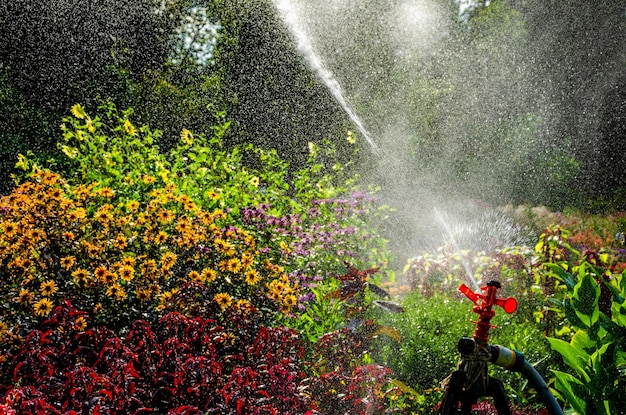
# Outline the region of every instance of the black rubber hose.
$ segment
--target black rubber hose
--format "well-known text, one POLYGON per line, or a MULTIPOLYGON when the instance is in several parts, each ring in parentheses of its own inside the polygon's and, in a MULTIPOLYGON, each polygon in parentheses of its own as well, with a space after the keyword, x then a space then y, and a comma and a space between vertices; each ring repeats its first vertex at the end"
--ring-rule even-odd
POLYGON ((542 377, 534 367, 524 357, 522 353, 500 346, 491 345, 492 362, 508 370, 520 372, 533 386, 544 404, 551 415, 563 415, 562 409, 542 377))

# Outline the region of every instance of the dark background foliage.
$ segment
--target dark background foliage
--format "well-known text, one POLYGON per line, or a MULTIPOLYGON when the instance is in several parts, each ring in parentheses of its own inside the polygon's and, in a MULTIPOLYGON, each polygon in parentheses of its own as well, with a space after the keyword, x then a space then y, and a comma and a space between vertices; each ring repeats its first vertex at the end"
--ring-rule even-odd
MULTIPOLYGON (((163 1, 0 0, 0 191, 6 194, 13 184, 9 176, 17 154, 31 149, 43 159, 57 155, 58 125, 73 103, 80 102, 90 111, 102 100, 111 99, 120 107, 134 107, 136 122, 163 130, 162 149, 167 150, 184 127, 197 132, 210 131, 216 113, 224 110, 232 125, 226 137, 226 145, 250 141, 267 148, 275 148, 296 166, 307 157, 307 143, 329 138, 337 141, 341 157, 346 157, 340 137, 353 126, 317 76, 309 70, 269 0, 163 1), (173 34, 192 7, 205 7, 210 19, 221 27, 211 62, 201 65, 179 54, 173 34)), ((508 50, 509 75, 526 82, 524 102, 512 91, 498 91, 496 86, 506 74, 492 72, 490 63, 456 75, 468 85, 488 79, 494 87, 483 90, 481 96, 469 96, 477 106, 452 94, 426 107, 416 107, 410 124, 420 132, 418 154, 425 170, 449 167, 446 177, 459 181, 451 188, 481 190, 479 183, 467 183, 468 164, 488 164, 489 147, 502 152, 500 141, 507 131, 523 129, 529 106, 542 123, 532 137, 535 147, 520 165, 513 165, 502 189, 483 195, 488 199, 543 203, 559 208, 567 205, 594 206, 593 201, 602 200, 604 207, 619 208, 626 183, 625 128, 626 76, 622 69, 626 60, 626 0, 607 2, 478 1, 466 17, 458 17, 450 0, 435 1, 450 14, 446 36, 456 40, 431 56, 438 59, 439 72, 424 71, 425 83, 438 83, 459 59, 475 63, 508 50), (517 28, 504 33, 501 28, 521 22, 528 55, 517 55, 505 42, 516 42, 517 28), (442 125, 457 113, 475 118, 474 129, 448 130, 442 125), (470 47, 499 32, 502 45, 474 58, 470 47), (450 143, 460 146, 465 159, 451 165, 444 159, 450 143), (575 163, 554 161, 553 154, 573 155, 575 163), (529 63, 530 70, 515 74, 518 63, 529 63), (443 119, 436 116, 437 107, 448 110, 443 119), (520 13, 511 21, 511 11, 520 13)), ((376 119, 396 117, 392 99, 381 101, 386 85, 402 85, 403 73, 395 73, 384 65, 397 59, 388 45, 376 41, 386 21, 374 18, 366 24, 354 24, 352 35, 369 45, 338 78, 347 89, 359 85, 358 110, 372 111, 376 119)), ((502 165, 481 170, 480 174, 506 176, 506 161, 497 161, 502 165)), ((420 66, 424 68, 435 64, 425 59, 420 66)), ((399 89, 392 94, 420 93, 399 89)), ((337 69, 334 60, 328 60, 331 71, 337 69)), ((333 50, 339 56, 347 44, 333 50)), ((374 0, 360 8, 380 5, 374 0)), ((381 128, 371 124, 372 132, 381 128)), ((427 99, 410 97, 409 101, 427 99)))

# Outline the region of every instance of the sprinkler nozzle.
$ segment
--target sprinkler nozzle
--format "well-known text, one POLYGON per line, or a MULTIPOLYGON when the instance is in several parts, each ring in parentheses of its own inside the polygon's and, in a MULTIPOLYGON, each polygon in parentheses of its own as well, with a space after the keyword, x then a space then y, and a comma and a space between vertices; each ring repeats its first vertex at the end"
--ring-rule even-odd
POLYGON ((471 310, 479 315, 479 320, 475 322, 476 328, 474 338, 487 342, 489 329, 495 327, 490 324, 491 319, 495 315, 495 311, 491 309, 495 304, 501 307, 509 314, 514 312, 517 308, 517 301, 512 297, 504 299, 496 298, 496 290, 502 286, 498 281, 489 281, 486 286, 480 288, 487 293, 479 294, 474 292, 463 283, 458 289, 476 305, 471 310))

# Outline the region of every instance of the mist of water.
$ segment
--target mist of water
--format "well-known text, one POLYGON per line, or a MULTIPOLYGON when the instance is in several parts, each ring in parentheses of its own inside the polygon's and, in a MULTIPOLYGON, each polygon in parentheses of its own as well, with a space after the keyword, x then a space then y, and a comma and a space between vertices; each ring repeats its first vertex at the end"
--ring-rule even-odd
POLYGON ((437 208, 434 211, 435 216, 442 226, 448 235, 450 242, 459 256, 460 260, 465 271, 475 290, 479 292, 480 288, 475 278, 474 274, 470 266, 462 252, 462 250, 458 243, 452 230, 443 216, 437 208))
POLYGON ((383 201, 397 210, 391 246, 402 258, 413 257, 417 251, 430 250, 446 242, 450 237, 435 213, 437 207, 445 208, 448 225, 455 222, 460 230, 455 241, 466 249, 497 248, 508 242, 518 243, 526 237, 505 215, 479 204, 474 200, 490 200, 494 203, 507 203, 512 194, 523 193, 539 200, 553 191, 554 178, 562 177, 568 162, 566 145, 553 131, 554 122, 562 115, 554 104, 549 78, 540 92, 533 83, 537 78, 536 51, 524 43, 524 27, 516 26, 515 15, 479 39, 466 36, 469 31, 458 30, 472 1, 407 0, 273 0, 303 57, 344 109, 376 157, 362 176, 382 189, 383 201))

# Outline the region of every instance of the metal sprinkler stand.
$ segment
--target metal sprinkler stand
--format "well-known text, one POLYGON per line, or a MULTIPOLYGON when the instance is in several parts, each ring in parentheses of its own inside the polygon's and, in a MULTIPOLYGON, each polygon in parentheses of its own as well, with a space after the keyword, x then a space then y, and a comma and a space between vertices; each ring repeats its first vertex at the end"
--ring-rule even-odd
POLYGON ((501 288, 501 284, 496 281, 491 281, 481 288, 484 294, 475 293, 470 288, 463 284, 458 289, 474 303, 473 311, 479 315, 478 321, 473 322, 476 327, 472 338, 461 338, 457 346, 461 356, 457 368, 444 382, 444 394, 438 415, 450 415, 455 414, 470 415, 472 407, 481 397, 493 397, 494 405, 499 415, 511 415, 509 401, 501 381, 488 375, 488 363, 493 363, 509 370, 521 372, 533 385, 543 400, 550 414, 555 415, 563 415, 560 407, 544 381, 531 364, 525 361, 523 354, 497 345, 489 345, 488 340, 489 330, 496 327, 489 323, 495 315, 494 305, 500 306, 509 314, 514 312, 517 308, 517 301, 511 297, 504 299, 496 298, 497 289, 501 288))

